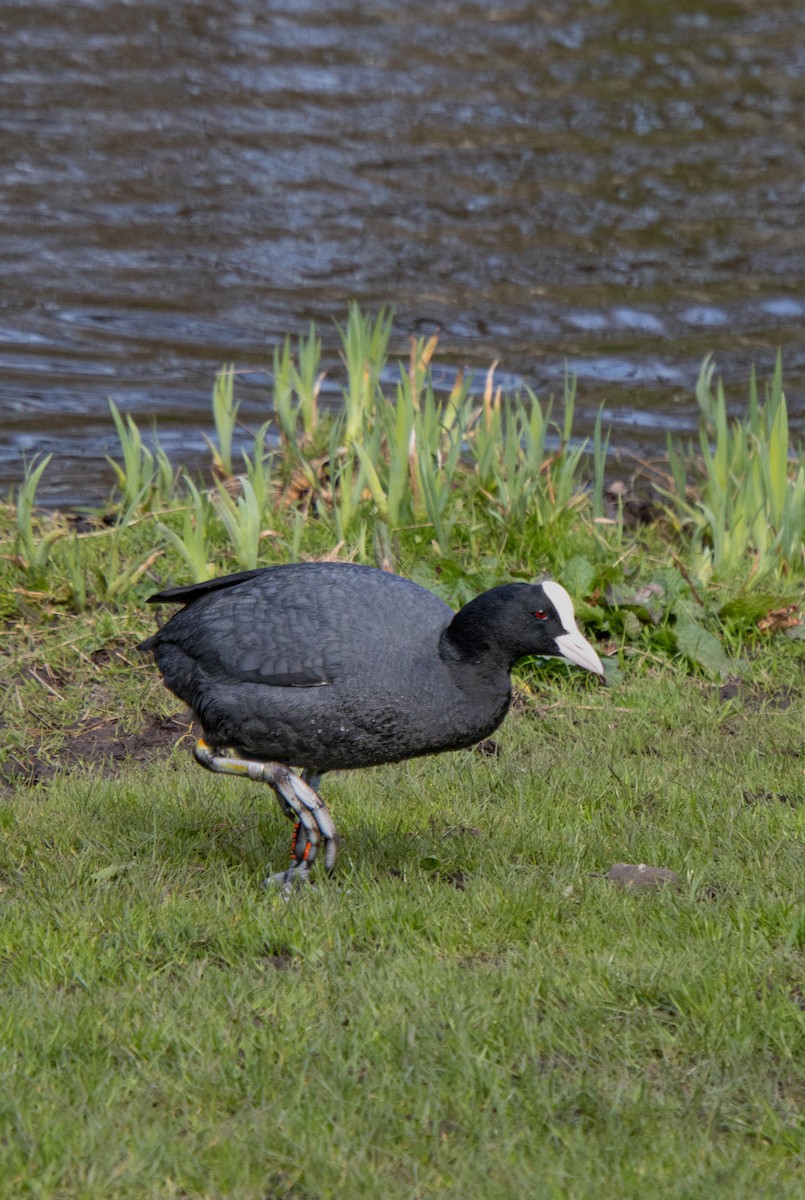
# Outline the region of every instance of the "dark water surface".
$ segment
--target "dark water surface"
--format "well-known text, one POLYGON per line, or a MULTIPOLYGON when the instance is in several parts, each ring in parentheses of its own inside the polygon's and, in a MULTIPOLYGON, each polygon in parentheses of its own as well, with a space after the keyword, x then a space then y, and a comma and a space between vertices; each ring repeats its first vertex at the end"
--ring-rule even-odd
POLYGON ((484 371, 493 359, 544 395, 560 393, 565 362, 579 377, 579 431, 587 430, 602 400, 618 446, 648 450, 695 426, 694 383, 700 359, 712 349, 736 404, 744 400, 750 364, 766 375, 782 347, 790 405, 802 430, 805 407, 805 10, 800 0, 690 4, 607 0, 359 4, 353 0, 0 1, 0 495, 22 474, 24 456, 55 450, 42 492, 65 503, 99 498, 110 486, 103 453, 114 448, 107 397, 147 424, 153 415, 172 459, 203 457, 213 374, 226 360, 257 371, 240 388, 247 418, 265 416, 270 346, 317 319, 332 355, 349 299, 396 308, 394 346, 404 353, 410 331, 441 324, 440 361, 484 371))

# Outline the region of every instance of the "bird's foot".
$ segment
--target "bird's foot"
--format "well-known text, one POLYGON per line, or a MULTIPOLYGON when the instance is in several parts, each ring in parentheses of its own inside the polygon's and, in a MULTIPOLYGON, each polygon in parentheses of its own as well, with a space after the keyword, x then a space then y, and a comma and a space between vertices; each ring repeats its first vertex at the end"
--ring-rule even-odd
POLYGON ((268 889, 279 888, 283 898, 287 898, 299 887, 313 886, 310 880, 310 868, 307 861, 294 862, 287 870, 271 874, 264 879, 264 887, 268 889))

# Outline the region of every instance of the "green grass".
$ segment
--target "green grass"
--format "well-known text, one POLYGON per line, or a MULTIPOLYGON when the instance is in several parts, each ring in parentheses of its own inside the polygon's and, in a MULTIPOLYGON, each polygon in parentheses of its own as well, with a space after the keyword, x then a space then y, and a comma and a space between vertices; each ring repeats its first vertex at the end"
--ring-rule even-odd
POLYGON ((275 352, 273 412, 282 451, 270 450, 265 422, 240 465, 231 451, 238 418, 231 369, 215 385, 214 487, 187 478, 113 409, 121 450, 117 494, 89 525, 35 510, 36 491, 48 461, 33 462, 14 506, 0 507, 0 1069, 0 1199, 115 1200, 517 1200, 798 1198, 805 1194, 805 644, 801 614, 805 499, 802 450, 791 445, 779 368, 762 405, 753 384, 746 417, 728 423, 724 397, 706 365, 696 391, 703 414, 699 449, 671 453, 659 519, 631 533, 604 505, 605 434, 599 422, 587 460, 572 437, 574 391, 569 380, 557 429, 535 398, 472 393, 461 378, 442 404, 428 377, 436 340, 415 344, 392 399, 379 389, 391 322, 351 310, 344 333, 344 417, 334 420, 318 409, 320 346, 316 333, 275 352), (608 689, 553 663, 521 668, 524 699, 502 728, 498 758, 466 752, 324 780, 343 845, 335 876, 284 899, 261 880, 287 863, 290 830, 268 788, 204 773, 165 721, 178 707, 133 647, 154 628, 144 600, 161 586, 253 565, 331 555, 388 565, 460 604, 492 584, 550 572, 568 586, 585 629, 609 658, 608 689), (605 874, 618 861, 672 868, 678 888, 622 892, 605 874), (163 740, 162 751, 142 750, 149 728, 163 740))
MULTIPOLYGON (((716 685, 664 668, 629 667, 618 690, 601 689, 571 673, 528 676, 534 695, 503 727, 497 759, 470 752, 329 778, 325 790, 344 842, 335 877, 286 900, 259 885, 287 857, 289 828, 268 788, 207 776, 178 748, 167 761, 109 776, 77 769, 35 788, 19 787, 3 802, 0 882, 2 1197, 160 1198, 565 1197, 788 1197, 802 1196, 805 903, 803 899, 803 647, 780 639, 756 651, 735 698, 723 703, 716 685), (602 876, 620 860, 672 867, 682 879, 678 890, 623 892, 602 876)), ((177 708, 146 667, 130 668, 123 646, 114 662, 80 661, 81 679, 56 678, 64 708, 44 741, 56 756, 67 716, 123 714, 134 728, 144 706, 167 713, 177 708)), ((26 724, 36 689, 59 702, 30 678, 10 725, 26 724)))

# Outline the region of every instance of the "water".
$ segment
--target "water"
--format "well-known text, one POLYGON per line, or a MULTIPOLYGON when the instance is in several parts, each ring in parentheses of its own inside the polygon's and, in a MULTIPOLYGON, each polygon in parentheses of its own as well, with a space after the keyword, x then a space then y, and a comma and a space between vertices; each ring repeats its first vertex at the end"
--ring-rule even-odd
POLYGON ((750 365, 767 375, 781 346, 794 426, 805 424, 805 141, 805 10, 796 0, 660 5, 608 0, 356 4, 345 0, 187 0, 171 3, 43 0, 29 6, 0 0, 0 282, 0 494, 21 477, 24 456, 54 450, 41 493, 60 504, 93 501, 105 496, 112 480, 103 456, 115 449, 107 397, 147 426, 153 418, 171 458, 204 460, 213 372, 225 361, 247 370, 240 392, 247 422, 265 417, 270 347, 318 321, 334 368, 339 322, 353 297, 368 311, 389 304, 396 312, 393 346, 405 355, 410 332, 440 326, 439 363, 484 372, 492 360, 544 396, 561 393, 565 364, 579 377, 578 428, 588 431, 602 402, 617 447, 649 453, 696 428, 693 386, 703 354, 713 350, 736 406, 744 400, 750 365))

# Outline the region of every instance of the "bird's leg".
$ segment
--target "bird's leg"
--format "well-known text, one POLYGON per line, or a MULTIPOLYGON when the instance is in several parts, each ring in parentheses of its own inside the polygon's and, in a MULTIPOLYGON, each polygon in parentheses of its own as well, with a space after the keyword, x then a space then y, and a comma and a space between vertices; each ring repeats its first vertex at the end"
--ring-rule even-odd
MULTIPOLYGON (((198 762, 207 769, 217 773, 236 775, 269 784, 275 792, 283 812, 288 818, 297 822, 293 839, 291 868, 270 878, 284 886, 307 876, 322 842, 324 866, 329 870, 333 868, 337 857, 338 843, 335 827, 325 803, 306 779, 296 774, 283 764, 230 757, 220 753, 201 738, 195 743, 194 754, 198 762)), ((311 777, 317 784, 319 777, 311 777)))
MULTIPOLYGON (((280 803, 283 808, 288 819, 295 822, 292 836, 291 853, 292 862, 298 862, 305 859, 305 850, 307 843, 307 836, 305 828, 301 820, 296 818, 296 814, 283 798, 278 790, 277 795, 280 803)), ((321 799, 319 792, 321 780, 321 775, 311 773, 306 769, 301 772, 301 778, 321 799)))

